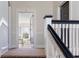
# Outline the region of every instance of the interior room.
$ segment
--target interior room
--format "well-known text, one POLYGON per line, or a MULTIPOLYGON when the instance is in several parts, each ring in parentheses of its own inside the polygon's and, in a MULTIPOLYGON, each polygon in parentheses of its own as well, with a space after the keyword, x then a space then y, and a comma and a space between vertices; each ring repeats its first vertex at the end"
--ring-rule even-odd
POLYGON ((79 56, 79 1, 0 1, 0 58, 78 58, 79 56))

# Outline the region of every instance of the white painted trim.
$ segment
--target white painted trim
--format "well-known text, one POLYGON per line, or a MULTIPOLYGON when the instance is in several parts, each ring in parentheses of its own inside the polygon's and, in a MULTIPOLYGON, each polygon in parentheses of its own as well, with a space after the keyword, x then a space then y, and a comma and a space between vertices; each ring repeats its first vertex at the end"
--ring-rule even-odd
POLYGON ((66 1, 61 1, 59 6, 61 7, 65 2, 68 2, 66 1))
POLYGON ((4 46, 6 47, 2 47, 0 53, 0 58, 1 56, 2 55, 6 52, 8 51, 8 46, 4 46))
POLYGON ((1 28, 2 24, 6 25, 8 28, 8 25, 4 18, 2 17, 0 22, 0 26, 1 28))
MULTIPOLYGON (((4 46, 3 48, 2 46, 0 53, 0 58, 1 56, 2 55, 6 52, 8 51, 8 46, 4 46)), ((8 24, 5 20, 3 16, 0 20, 0 27, 4 24, 7 28, 8 26, 8 24)))
POLYGON ((9 50, 7 49, 3 51, 0 56, 7 52, 9 50))
POLYGON ((71 16, 73 15, 72 12, 72 1, 70 1, 69 4, 69 20, 72 20, 73 17, 71 16))
POLYGON ((45 48, 45 46, 43 45, 38 45, 34 46, 34 48, 45 48))
POLYGON ((3 50, 4 50, 8 48, 8 46, 5 46, 0 49, 3 50))

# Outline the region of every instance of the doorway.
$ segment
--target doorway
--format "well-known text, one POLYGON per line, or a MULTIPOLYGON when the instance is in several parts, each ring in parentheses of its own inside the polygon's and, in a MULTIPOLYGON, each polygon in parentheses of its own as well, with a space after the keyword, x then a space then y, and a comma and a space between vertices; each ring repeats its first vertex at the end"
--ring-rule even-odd
MULTIPOLYGON (((62 21, 69 21, 69 1, 67 1, 62 5, 61 5, 60 9, 61 15, 60 16, 62 21)), ((65 27, 64 29, 62 24, 61 26, 62 27, 61 30, 62 35, 61 33, 61 38, 65 45, 67 45, 68 49, 69 47, 69 24, 67 29, 66 27, 66 25, 65 23, 65 27)))
POLYGON ((31 38, 32 29, 31 31, 32 26, 31 28, 32 22, 31 23, 32 17, 32 13, 23 12, 19 12, 18 15, 18 44, 19 48, 32 48, 33 46, 33 44, 31 42, 32 39, 31 38))
POLYGON ((69 20, 69 1, 65 2, 61 7, 61 17, 60 15, 61 19, 62 20, 66 20, 64 21, 69 20))

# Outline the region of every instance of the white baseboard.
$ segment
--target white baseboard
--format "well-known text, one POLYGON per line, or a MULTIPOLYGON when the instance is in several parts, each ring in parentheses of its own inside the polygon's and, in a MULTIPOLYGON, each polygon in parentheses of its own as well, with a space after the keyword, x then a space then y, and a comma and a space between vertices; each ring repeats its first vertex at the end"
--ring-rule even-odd
POLYGON ((45 46, 43 45, 35 45, 34 48, 45 48, 45 46))
POLYGON ((0 49, 3 51, 5 50, 8 49, 8 46, 5 46, 0 49))
POLYGON ((5 52, 0 51, 0 58, 1 56, 2 55, 8 51, 8 50, 3 51, 5 52))
POLYGON ((4 50, 1 54, 2 55, 8 51, 8 49, 4 50))
POLYGON ((4 54, 4 53, 8 51, 8 46, 4 46, 6 47, 2 47, 0 52, 0 56, 4 54))

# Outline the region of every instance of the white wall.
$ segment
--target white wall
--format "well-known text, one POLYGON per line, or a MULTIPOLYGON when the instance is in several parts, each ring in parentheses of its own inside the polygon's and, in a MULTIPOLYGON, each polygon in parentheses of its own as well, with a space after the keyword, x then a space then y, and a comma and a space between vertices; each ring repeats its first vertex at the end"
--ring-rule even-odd
POLYGON ((58 6, 58 1, 54 1, 53 4, 53 19, 56 20, 57 18, 58 10, 59 4, 58 6))
POLYGON ((33 21, 33 33, 34 39, 33 37, 34 41, 34 46, 37 47, 44 47, 45 44, 43 43, 45 42, 44 39, 44 21, 43 17, 48 14, 52 14, 53 12, 53 3, 48 1, 49 2, 40 2, 42 1, 36 2, 31 2, 33 1, 29 2, 12 2, 12 22, 11 20, 12 24, 12 27, 11 25, 12 31, 12 32, 11 36, 12 34, 11 39, 12 43, 11 44, 12 47, 16 47, 17 45, 17 41, 16 43, 17 39, 16 37, 17 33, 16 35, 17 30, 16 32, 17 26, 16 28, 17 24, 17 19, 16 14, 18 11, 31 12, 34 14, 34 18, 32 19, 33 21))
POLYGON ((70 20, 79 20, 79 1, 70 1, 70 20))
POLYGON ((8 2, 6 1, 7 2, 0 1, 0 52, 3 53, 7 50, 8 50, 8 2), (2 22, 2 20, 3 20, 3 21, 2 22))
POLYGON ((53 4, 53 19, 56 20, 60 20, 60 6, 67 1, 54 1, 53 4))

